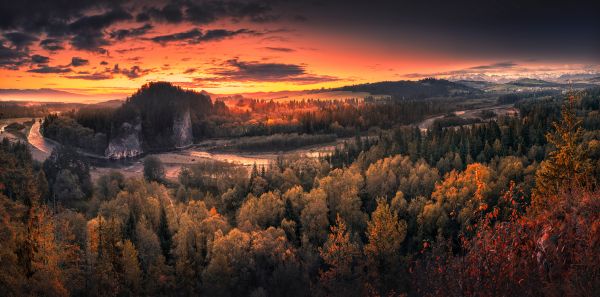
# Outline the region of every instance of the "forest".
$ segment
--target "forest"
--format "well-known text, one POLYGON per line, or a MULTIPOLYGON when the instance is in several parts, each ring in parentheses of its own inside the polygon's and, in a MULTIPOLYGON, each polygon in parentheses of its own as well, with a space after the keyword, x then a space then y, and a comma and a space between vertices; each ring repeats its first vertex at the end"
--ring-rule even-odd
POLYGON ((172 149, 176 146, 172 138, 174 120, 189 110, 192 129, 192 137, 194 143, 213 138, 233 138, 244 137, 285 135, 289 140, 272 143, 275 150, 286 150, 291 142, 301 145, 312 145, 315 141, 315 137, 298 138, 295 134, 322 134, 321 139, 329 141, 328 134, 334 134, 338 137, 350 137, 373 128, 389 129, 395 125, 405 125, 421 121, 429 116, 454 111, 463 107, 464 96, 436 98, 432 95, 448 95, 451 88, 460 88, 463 94, 480 94, 478 90, 443 80, 428 79, 418 82, 399 82, 392 84, 401 91, 421 92, 419 96, 410 97, 402 96, 392 96, 392 101, 381 103, 369 103, 351 99, 336 102, 306 99, 298 101, 267 101, 245 98, 234 100, 212 100, 208 95, 183 89, 166 82, 155 82, 145 85, 129 98, 119 107, 115 108, 94 106, 84 107, 59 114, 49 114, 44 118, 42 132, 44 136, 66 145, 73 146, 88 152, 102 154, 111 140, 119 135, 122 124, 128 122, 133 125, 140 124, 142 142, 145 150, 172 149))
MULTIPOLYGON (((460 126, 441 122, 425 132, 411 124, 429 115, 450 113, 458 108, 449 97, 445 101, 409 99, 377 104, 306 102, 277 103, 248 100, 232 104, 214 103, 202 94, 182 91, 167 85, 147 86, 134 95, 119 109, 102 112, 79 111, 46 117, 43 133, 68 145, 58 146, 44 163, 33 160, 26 143, 0 142, 0 296, 596 296, 600 290, 600 202, 600 89, 541 96, 503 97, 501 103, 514 102, 519 114, 460 126), (330 140, 332 134, 356 136, 330 154, 319 158, 293 157, 279 158, 269 166, 254 166, 249 170, 229 162, 207 161, 184 166, 175 181, 167 179, 160 159, 145 158, 143 178, 130 178, 115 170, 92 182, 89 161, 74 147, 92 149, 106 143, 115 123, 134 114, 145 123, 179 108, 157 98, 175 94, 193 106, 194 138, 221 135, 273 135, 259 141, 252 138, 238 145, 260 150, 263 146, 296 146, 303 142, 330 140), (141 97, 156 100, 155 109, 139 110, 141 97), (273 114, 273 125, 263 125, 266 114, 273 114), (296 139, 282 139, 282 133, 296 133, 296 139), (377 126, 375 137, 360 137, 377 126)), ((154 146, 169 143, 159 122, 148 124, 145 139, 157 137, 154 146)))

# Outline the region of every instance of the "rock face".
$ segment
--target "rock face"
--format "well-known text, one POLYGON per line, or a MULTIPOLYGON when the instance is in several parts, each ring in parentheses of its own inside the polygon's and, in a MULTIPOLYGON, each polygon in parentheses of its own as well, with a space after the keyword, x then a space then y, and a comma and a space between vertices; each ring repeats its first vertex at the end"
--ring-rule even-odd
POLYGON ((108 147, 105 152, 105 156, 112 159, 119 159, 133 157, 140 155, 143 152, 140 139, 141 128, 141 124, 136 124, 135 126, 129 123, 123 123, 119 129, 117 136, 111 139, 109 143, 108 147))
MULTIPOLYGON (((134 121, 138 124, 133 125, 127 122, 122 124, 117 133, 110 141, 108 146, 105 152, 105 156, 112 159, 118 159, 135 157, 143 153, 141 136, 142 128, 140 122, 142 120, 138 119, 134 121)), ((172 135, 173 143, 176 148, 180 148, 185 147, 193 143, 192 126, 191 118, 189 108, 176 116, 173 122, 172 135)))
POLYGON ((179 148, 187 146, 193 143, 192 129, 192 125, 189 108, 180 114, 174 119, 173 126, 173 139, 175 147, 179 148))

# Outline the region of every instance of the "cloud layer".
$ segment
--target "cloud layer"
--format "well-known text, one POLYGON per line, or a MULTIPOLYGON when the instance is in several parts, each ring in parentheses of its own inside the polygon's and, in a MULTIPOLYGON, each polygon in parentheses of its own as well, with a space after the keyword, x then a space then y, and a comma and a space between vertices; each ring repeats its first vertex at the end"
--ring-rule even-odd
POLYGON ((189 80, 198 85, 254 85, 260 82, 276 84, 303 85, 348 82, 364 79, 393 79, 394 74, 410 78, 433 76, 452 78, 469 78, 494 79, 507 73, 538 73, 545 70, 522 65, 535 59, 556 65, 596 65, 600 63, 600 19, 596 16, 600 3, 583 0, 574 0, 556 4, 531 0, 483 1, 468 0, 446 1, 431 0, 415 1, 387 1, 329 0, 302 1, 268 0, 28 0, 24 2, 0 1, 0 72, 36 78, 44 77, 65 79, 134 81, 137 85, 151 79, 189 80), (412 59, 420 59, 424 66, 420 69, 412 59), (460 67, 450 67, 455 59, 460 67))

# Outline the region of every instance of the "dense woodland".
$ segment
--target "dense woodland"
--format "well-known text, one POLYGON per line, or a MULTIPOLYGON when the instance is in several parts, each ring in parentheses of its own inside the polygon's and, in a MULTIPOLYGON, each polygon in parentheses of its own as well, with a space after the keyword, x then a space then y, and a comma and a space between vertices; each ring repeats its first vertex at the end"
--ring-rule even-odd
MULTIPOLYGON (((600 288, 600 195, 596 187, 600 177, 600 89, 580 93, 539 98, 516 98, 519 117, 504 117, 474 125, 448 128, 438 125, 425 133, 410 124, 426 115, 452 112, 451 105, 412 101, 368 105, 292 102, 287 104, 318 105, 320 110, 303 112, 289 133, 332 132, 332 124, 349 129, 349 135, 378 126, 378 137, 357 137, 326 158, 282 158, 269 167, 254 167, 248 173, 232 163, 202 162, 183 168, 177 181, 166 180, 160 160, 147 158, 142 179, 126 178, 117 171, 101 177, 94 185, 90 180, 89 165, 73 148, 60 147, 42 164, 33 161, 25 144, 3 142, 0 147, 0 295, 13 296, 478 296, 597 296, 600 288)), ((92 135, 110 135, 110 124, 79 111, 71 117, 92 135)), ((248 118, 249 111, 237 112, 235 107, 222 108, 221 118, 248 118)), ((195 137, 235 122, 224 121, 218 125, 206 123, 195 129, 195 137)), ((276 104, 254 102, 253 110, 283 107, 276 104)), ((135 106, 135 94, 124 106, 135 106)))
POLYGON ((444 97, 461 96, 466 94, 471 95, 479 95, 483 92, 479 90, 462 84, 440 79, 429 78, 417 81, 388 81, 354 85, 341 87, 333 90, 367 92, 374 94, 388 94, 397 99, 420 99, 434 97, 444 97))
MULTIPOLYGON (((442 114, 462 108, 460 103, 465 97, 450 97, 421 99, 422 95, 409 97, 393 95, 392 100, 381 103, 372 103, 355 100, 347 100, 340 102, 313 100, 289 101, 264 101, 242 98, 238 100, 230 100, 226 103, 220 100, 212 101, 208 95, 179 88, 167 83, 157 82, 145 85, 117 108, 110 108, 93 106, 64 113, 60 115, 52 114, 45 117, 42 132, 44 136, 64 144, 77 147, 90 152, 101 153, 107 146, 110 139, 120 134, 119 128, 125 121, 133 125, 141 124, 142 140, 146 150, 173 148, 172 136, 174 119, 185 111, 190 109, 193 137, 195 142, 213 138, 232 138, 286 134, 293 138, 293 134, 334 134, 339 137, 346 137, 375 128, 388 129, 396 125, 404 125, 419 122, 432 115, 442 114)), ((479 94, 479 91, 447 81, 430 79, 422 81, 415 85, 402 86, 401 90, 405 89, 440 95, 448 94, 448 89, 461 87, 462 94, 479 94)), ((314 144, 314 140, 306 136, 304 145, 314 144)), ((282 141, 282 145, 272 148, 281 150, 288 149, 282 141)), ((262 150, 259 145, 252 150, 262 150)), ((249 138, 246 143, 253 142, 249 138)), ((329 141, 327 137, 322 140, 329 141)))

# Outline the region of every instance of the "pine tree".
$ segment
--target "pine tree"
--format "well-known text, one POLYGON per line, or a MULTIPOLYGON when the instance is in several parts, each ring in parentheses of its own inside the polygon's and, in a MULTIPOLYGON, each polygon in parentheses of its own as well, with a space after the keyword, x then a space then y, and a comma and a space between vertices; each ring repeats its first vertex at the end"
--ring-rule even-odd
POLYGON ((536 186, 533 204, 538 209, 545 206, 547 198, 557 195, 561 191, 569 191, 574 189, 588 186, 590 181, 591 164, 585 152, 581 146, 582 138, 584 131, 581 125, 581 120, 577 119, 575 107, 576 96, 572 94, 568 96, 568 101, 563 104, 561 112, 561 121, 553 123, 554 132, 549 132, 546 136, 547 139, 556 149, 550 153, 547 159, 542 162, 536 174, 536 186))
POLYGON ((326 296, 360 296, 361 292, 358 279, 357 262, 360 251, 358 245, 352 241, 346 224, 342 218, 338 215, 336 221, 336 226, 332 226, 328 239, 322 248, 319 248, 319 252, 328 269, 320 272, 320 282, 326 296))
POLYGON ((135 235, 136 229, 136 221, 134 211, 130 210, 127 222, 126 223, 123 231, 124 239, 134 240, 136 237, 136 233, 135 235))
POLYGON ((161 207, 160 219, 158 229, 158 235, 163 256, 164 256, 168 264, 171 259, 172 236, 170 232, 166 214, 166 211, 164 206, 161 207))
POLYGON ((380 296, 386 296, 395 291, 401 282, 400 248, 406 236, 407 230, 407 225, 405 221, 399 221, 397 213, 393 213, 388 204, 384 199, 379 199, 376 210, 372 213, 367 232, 368 243, 364 248, 364 252, 367 259, 367 265, 369 282, 374 288, 380 296))

